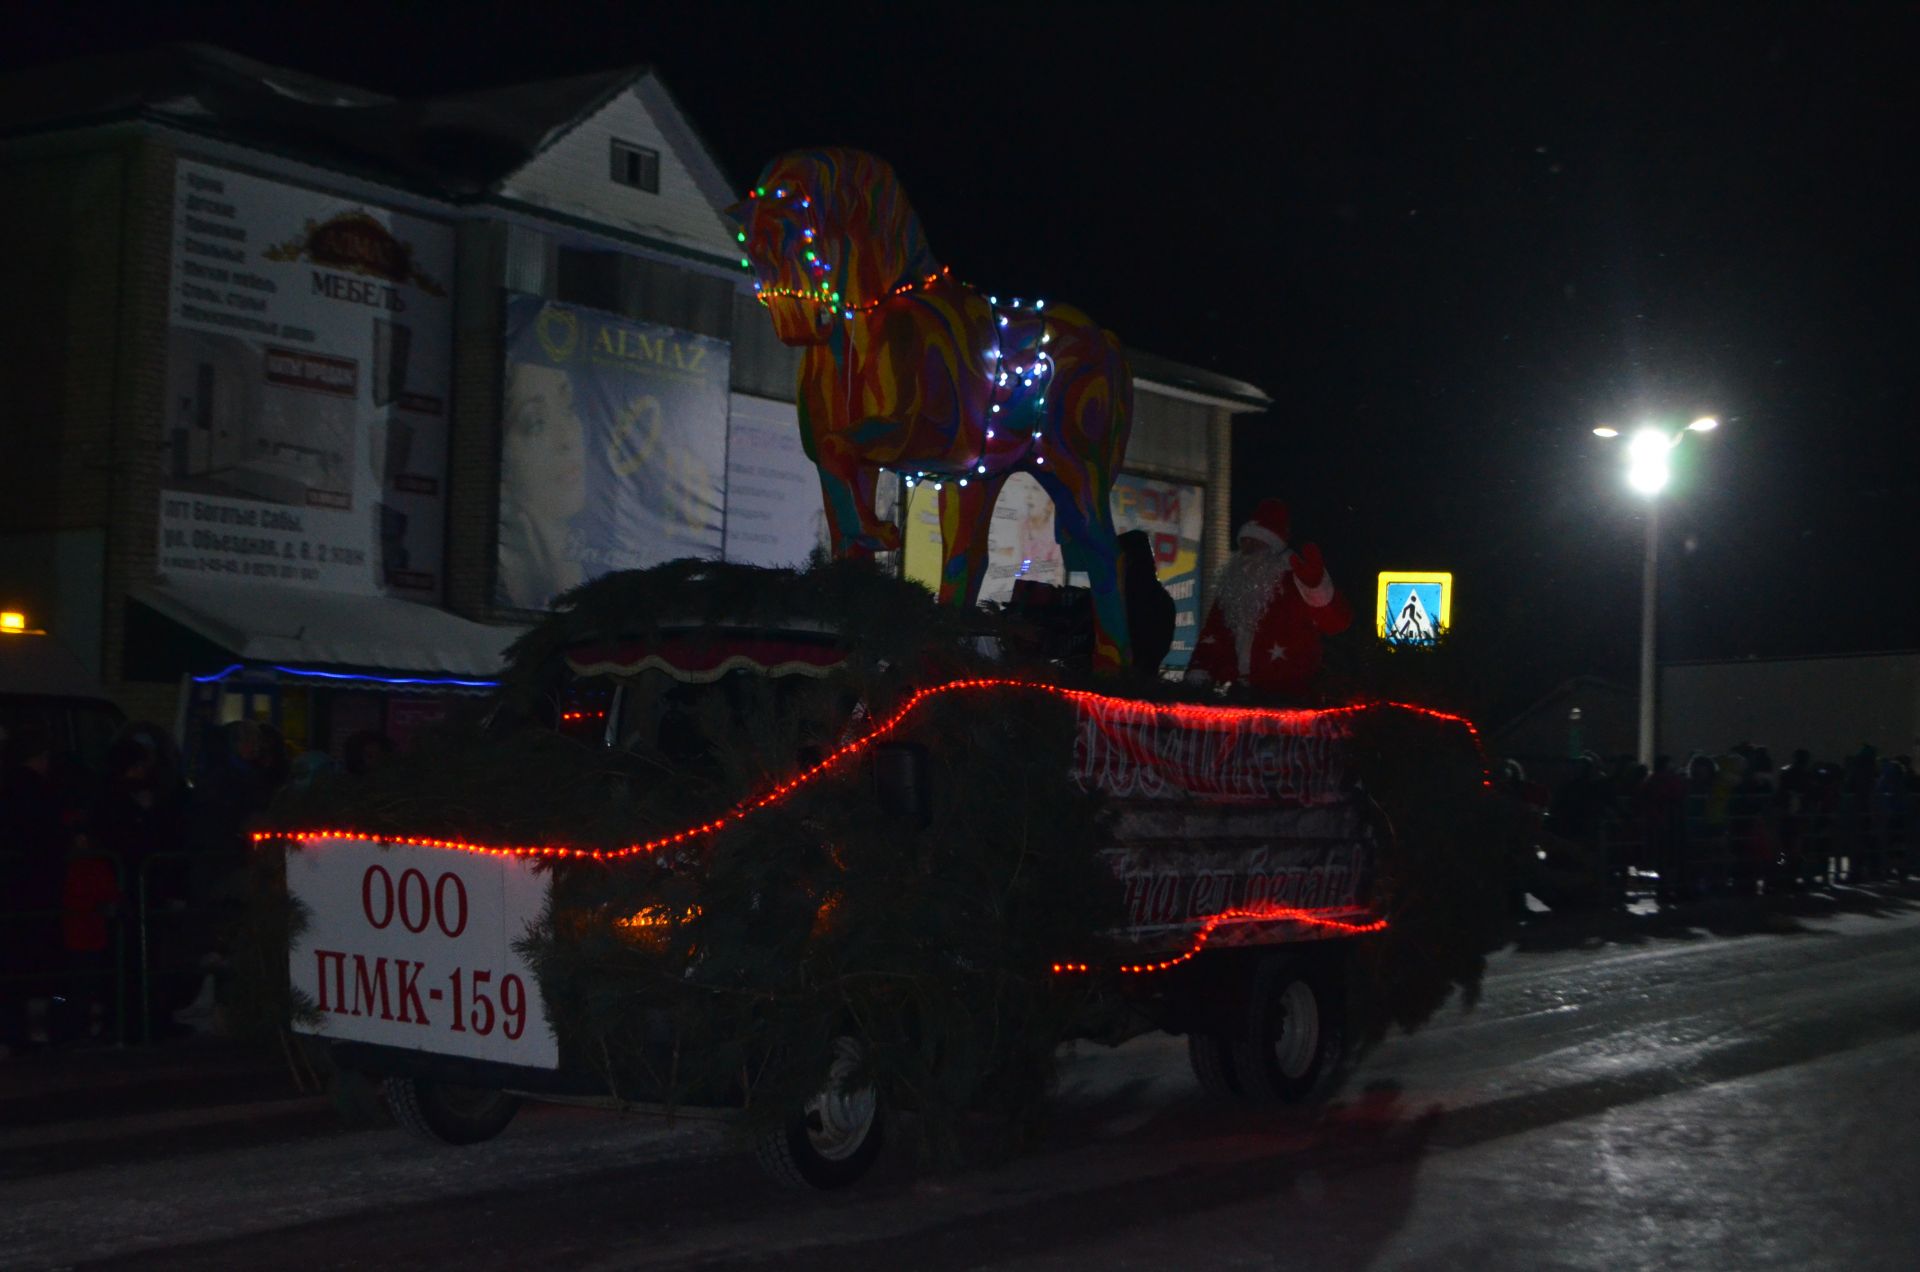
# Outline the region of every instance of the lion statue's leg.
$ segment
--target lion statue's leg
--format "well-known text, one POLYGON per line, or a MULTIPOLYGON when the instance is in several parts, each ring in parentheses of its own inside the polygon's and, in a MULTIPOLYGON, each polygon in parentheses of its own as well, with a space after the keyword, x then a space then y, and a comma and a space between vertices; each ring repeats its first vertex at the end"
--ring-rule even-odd
POLYGON ((1117 538, 1112 522, 1108 493, 1111 482, 1089 471, 1081 482, 1069 483, 1052 467, 1038 470, 1033 474, 1054 501, 1056 533, 1068 571, 1087 574, 1094 608, 1094 642, 1092 669, 1097 675, 1122 674, 1132 661, 1124 600, 1118 588, 1117 538))
POLYGON ((943 555, 939 601, 966 608, 976 604, 987 566, 990 515, 1007 474, 971 477, 964 486, 956 479, 948 478, 939 490, 939 510, 943 548, 943 555))
POLYGON ((824 450, 817 465, 832 544, 832 555, 837 559, 899 549, 900 538, 897 526, 876 517, 875 506, 879 470, 844 454, 834 455, 824 450))

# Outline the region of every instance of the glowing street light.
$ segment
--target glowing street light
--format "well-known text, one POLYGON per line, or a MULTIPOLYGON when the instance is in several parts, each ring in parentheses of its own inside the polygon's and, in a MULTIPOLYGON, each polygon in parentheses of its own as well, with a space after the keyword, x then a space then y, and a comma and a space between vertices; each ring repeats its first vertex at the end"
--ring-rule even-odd
MULTIPOLYGON (((1651 769, 1654 759, 1656 699, 1655 665, 1658 525, 1658 496, 1670 479, 1669 453, 1682 442, 1687 432, 1708 432, 1718 427, 1718 419, 1704 415, 1677 432, 1649 424, 1636 431, 1627 444, 1627 485, 1646 498, 1647 510, 1643 575, 1638 760, 1651 769)), ((1591 430, 1605 440, 1620 436, 1619 430, 1603 424, 1591 430)))

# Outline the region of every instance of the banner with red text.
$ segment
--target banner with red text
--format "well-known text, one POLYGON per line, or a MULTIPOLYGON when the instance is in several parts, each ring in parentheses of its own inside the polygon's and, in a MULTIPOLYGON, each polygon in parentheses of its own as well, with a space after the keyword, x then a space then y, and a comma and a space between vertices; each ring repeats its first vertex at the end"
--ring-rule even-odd
POLYGON ((1345 798, 1342 742, 1346 732, 1340 716, 1314 711, 1237 710, 1230 708, 1157 705, 1120 699, 1088 698, 1079 704, 1074 760, 1076 777, 1082 785, 1122 799, 1177 800, 1303 806, 1337 803, 1345 798))
POLYGON ((316 1010, 313 1018, 294 1022, 295 1030, 329 1037, 540 1068, 558 1067, 557 1043, 548 1023, 537 977, 515 945, 543 912, 549 879, 528 859, 343 839, 309 839, 286 857, 288 889, 310 917, 290 948, 290 984, 316 1010))

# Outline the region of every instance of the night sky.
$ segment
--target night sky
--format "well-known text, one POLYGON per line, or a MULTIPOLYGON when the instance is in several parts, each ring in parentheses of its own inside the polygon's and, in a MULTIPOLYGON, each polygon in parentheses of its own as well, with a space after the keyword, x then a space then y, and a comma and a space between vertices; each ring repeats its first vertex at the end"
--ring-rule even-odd
POLYGON ((1920 475, 1916 235, 1920 8, 1535 6, 1533 12, 1458 14, 1451 5, 1419 8, 965 5, 740 6, 471 3, 21 7, 4 18, 9 66, 187 38, 407 97, 646 62, 658 69, 739 186, 782 148, 835 142, 872 149, 895 164, 941 258, 987 290, 1075 302, 1134 345, 1260 384, 1278 405, 1237 427, 1235 516, 1271 493, 1293 503, 1296 540, 1317 539, 1357 609, 1371 613, 1374 571, 1388 567, 1456 571, 1456 628, 1525 643, 1529 679, 1592 671, 1631 682, 1636 657, 1642 502, 1622 484, 1622 454, 1590 427, 1716 413, 1725 427, 1687 441, 1663 508, 1663 658, 1702 658, 1920 647, 1920 475))

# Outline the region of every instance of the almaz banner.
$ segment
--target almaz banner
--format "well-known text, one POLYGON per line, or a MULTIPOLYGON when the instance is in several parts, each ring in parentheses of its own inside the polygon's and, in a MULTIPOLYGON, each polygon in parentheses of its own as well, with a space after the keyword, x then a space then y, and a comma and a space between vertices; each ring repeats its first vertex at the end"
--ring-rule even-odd
MULTIPOLYGON (((1345 781, 1345 730, 1339 718, 1312 712, 1177 711, 1118 699, 1081 701, 1076 722, 1075 773, 1078 782, 1118 803, 1113 846, 1105 855, 1123 885, 1129 935, 1139 939, 1189 928, 1223 911, 1277 906, 1336 911, 1365 908, 1373 862, 1371 827, 1345 781)), ((1215 933, 1214 944, 1229 944, 1252 931, 1229 926, 1215 933)))
POLYGON ((649 566, 680 557, 720 557, 724 548, 730 346, 722 340, 530 296, 511 296, 506 307, 496 604, 516 609, 545 610, 557 594, 609 571, 649 566))
POLYGON ((184 160, 176 176, 160 557, 162 573, 175 577, 228 577, 333 591, 398 594, 431 601, 441 592, 447 409, 450 378, 452 231, 444 225, 357 201, 184 160))

